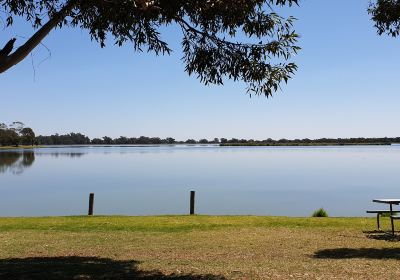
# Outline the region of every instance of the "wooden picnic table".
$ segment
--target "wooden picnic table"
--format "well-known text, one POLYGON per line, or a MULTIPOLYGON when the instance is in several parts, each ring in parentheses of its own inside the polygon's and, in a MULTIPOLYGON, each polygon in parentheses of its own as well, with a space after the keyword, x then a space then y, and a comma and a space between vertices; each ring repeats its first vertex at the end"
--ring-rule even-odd
POLYGON ((394 223, 393 219, 394 215, 393 210, 393 205, 399 205, 400 203, 400 198, 396 198, 394 199, 373 199, 373 202, 377 203, 388 204, 389 204, 390 208, 390 213, 391 221, 392 233, 394 236, 394 223))

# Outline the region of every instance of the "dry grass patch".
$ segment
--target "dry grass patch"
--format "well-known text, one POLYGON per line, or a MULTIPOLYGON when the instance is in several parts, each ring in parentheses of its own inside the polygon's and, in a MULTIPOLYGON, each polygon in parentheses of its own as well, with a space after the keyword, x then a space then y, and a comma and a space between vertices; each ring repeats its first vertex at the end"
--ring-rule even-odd
POLYGON ((387 235, 375 233, 371 236, 363 231, 374 229, 374 219, 358 218, 305 218, 249 217, 169 216, 171 217, 98 217, 93 218, 81 217, 0 219, 0 279, 28 279, 36 271, 38 279, 70 279, 72 275, 77 279, 268 279, 393 279, 400 277, 400 269, 397 264, 400 259, 400 243, 395 239, 390 239, 387 235), (40 265, 45 265, 49 268, 40 272, 40 265))

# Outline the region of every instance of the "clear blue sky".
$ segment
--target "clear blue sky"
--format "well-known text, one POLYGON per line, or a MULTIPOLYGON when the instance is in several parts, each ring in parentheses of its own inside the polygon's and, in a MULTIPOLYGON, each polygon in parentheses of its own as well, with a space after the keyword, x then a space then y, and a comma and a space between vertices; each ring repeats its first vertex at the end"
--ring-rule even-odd
MULTIPOLYGON (((0 77, 0 122, 22 121, 33 128, 38 134, 81 132, 91 137, 112 136, 171 136, 177 139, 227 137, 264 139, 269 138, 292 138, 400 136, 400 87, 398 83, 400 59, 400 38, 378 37, 367 13, 368 1, 356 0, 348 1, 302 0, 299 8, 291 8, 288 12, 298 18, 296 29, 301 36, 300 44, 303 49, 295 59, 300 68, 295 77, 272 98, 256 97, 250 98, 245 92, 245 86, 240 83, 227 82, 225 86, 204 86, 184 72, 184 66, 180 60, 180 33, 174 28, 168 29, 162 34, 175 51, 171 56, 159 57, 144 53, 135 53, 129 44, 121 48, 114 47, 110 40, 108 48, 103 49, 89 39, 87 32, 76 29, 65 29, 53 31, 44 43, 51 51, 51 58, 36 67, 35 78, 30 57, 0 77)), ((28 37, 33 31, 27 26, 18 22, 13 28, 0 31, 0 46, 4 44, 13 35, 28 37)), ((46 50, 41 46, 35 52, 33 61, 37 66, 47 55, 46 50)))

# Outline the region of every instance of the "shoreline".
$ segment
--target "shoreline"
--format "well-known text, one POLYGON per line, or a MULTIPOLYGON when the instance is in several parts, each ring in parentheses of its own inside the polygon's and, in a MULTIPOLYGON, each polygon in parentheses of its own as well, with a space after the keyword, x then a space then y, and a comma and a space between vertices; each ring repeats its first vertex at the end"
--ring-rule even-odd
POLYGON ((275 143, 271 144, 265 143, 222 143, 224 144, 219 144, 219 146, 224 147, 260 147, 264 146, 271 147, 277 146, 275 147, 283 147, 281 146, 288 147, 294 146, 298 147, 319 146, 330 146, 334 147, 341 146, 390 146, 393 144, 391 143, 279 143, 275 143))
POLYGON ((117 218, 138 219, 177 218, 188 218, 192 217, 205 218, 213 218, 217 219, 222 218, 231 219, 229 218, 248 219, 286 219, 291 220, 320 219, 329 219, 333 220, 338 219, 368 219, 372 218, 376 219, 376 216, 372 215, 358 216, 333 216, 323 217, 303 216, 289 216, 269 215, 231 214, 233 215, 225 214, 196 214, 192 215, 188 214, 163 214, 145 215, 103 214, 95 214, 91 216, 86 214, 73 214, 69 215, 52 215, 30 216, 0 216, 0 224, 2 219, 57 219, 80 218, 94 218, 92 217, 101 218, 117 218))
POLYGON ((45 146, 30 146, 22 145, 17 147, 13 146, 0 146, 0 150, 10 150, 15 149, 13 150, 18 149, 29 149, 42 148, 45 146))
POLYGON ((96 147, 108 148, 117 147, 132 147, 136 148, 145 147, 165 147, 184 146, 193 147, 198 146, 233 147, 330 147, 353 146, 393 146, 393 144, 399 144, 397 143, 334 143, 275 143, 271 144, 267 143, 231 143, 209 144, 189 144, 179 143, 177 144, 140 144, 136 145, 128 144, 112 144, 108 145, 100 144, 80 144, 62 145, 64 144, 56 145, 49 145, 27 146, 0 146, 0 150, 22 150, 26 149, 49 148, 67 148, 71 147, 75 148, 96 147))

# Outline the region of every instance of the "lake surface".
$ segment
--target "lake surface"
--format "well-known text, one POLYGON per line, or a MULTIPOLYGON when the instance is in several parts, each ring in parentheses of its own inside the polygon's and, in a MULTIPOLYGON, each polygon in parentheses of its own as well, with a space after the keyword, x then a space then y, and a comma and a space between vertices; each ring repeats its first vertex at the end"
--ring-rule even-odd
POLYGON ((400 146, 291 147, 243 147, 183 146, 125 147, 121 146, 101 147, 49 147, 22 151, 0 150, 0 216, 87 215, 89 193, 95 193, 94 214, 150 215, 159 214, 187 214, 189 210, 189 194, 191 190, 196 190, 196 214, 216 214, 308 216, 319 207, 324 207, 331 216, 366 216, 365 209, 383 207, 370 202, 375 198, 400 198, 400 146))

